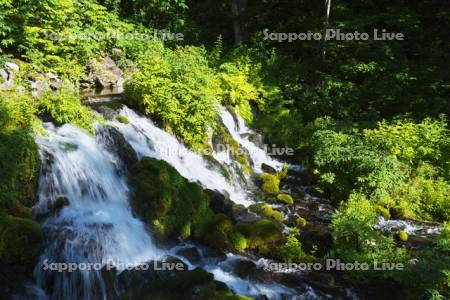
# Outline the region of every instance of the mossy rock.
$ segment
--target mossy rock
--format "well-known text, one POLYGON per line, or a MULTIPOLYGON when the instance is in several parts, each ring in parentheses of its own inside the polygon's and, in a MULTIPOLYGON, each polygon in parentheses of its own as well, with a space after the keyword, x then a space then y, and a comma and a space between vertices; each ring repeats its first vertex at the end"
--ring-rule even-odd
POLYGON ((114 118, 119 122, 125 124, 129 124, 129 119, 126 117, 122 115, 118 115, 114 118))
POLYGON ((270 194, 278 194, 280 191, 279 187, 280 181, 280 180, 276 175, 265 173, 264 173, 260 175, 260 179, 262 180, 262 190, 267 193, 270 194))
POLYGON ((279 222, 282 222, 284 218, 284 214, 282 212, 275 210, 267 204, 263 203, 264 204, 254 204, 249 207, 250 211, 251 211, 262 216, 267 218, 271 218, 279 222))
POLYGON ((246 239, 240 232, 236 231, 235 226, 232 221, 228 216, 222 214, 218 214, 214 216, 213 221, 209 223, 208 227, 208 231, 203 238, 205 243, 212 247, 224 250, 239 251, 243 251, 248 247, 248 243, 246 239))
POLYGON ((35 204, 36 198, 36 182, 39 169, 39 155, 38 148, 29 130, 13 130, 6 132, 0 132, 0 155, 1 159, 0 164, 0 201, 6 207, 12 207, 19 203, 26 207, 31 207, 35 204))
POLYGON ((287 194, 278 194, 277 197, 278 201, 285 203, 289 205, 292 205, 294 202, 293 198, 291 198, 293 197, 287 194))
POLYGON ((297 226, 301 227, 305 227, 307 224, 307 220, 305 218, 301 217, 299 217, 296 222, 297 224, 297 226))
POLYGON ((271 246, 275 243, 282 240, 284 238, 282 232, 282 227, 280 223, 272 220, 267 219, 263 219, 254 223, 247 224, 241 223, 236 225, 236 230, 240 232, 248 241, 248 248, 257 250, 262 253, 267 253, 271 246))
POLYGON ((407 242, 409 237, 407 232, 403 230, 401 232, 400 230, 397 234, 398 237, 401 241, 406 242, 407 242))
POLYGON ((202 236, 206 229, 208 223, 212 221, 213 213, 210 208, 208 195, 204 191, 198 184, 189 182, 184 178, 171 166, 167 163, 153 158, 145 157, 133 167, 130 172, 130 183, 134 190, 133 202, 137 211, 147 223, 151 225, 157 237, 163 239, 180 237, 187 238, 193 235, 202 236))
POLYGON ((43 235, 41 228, 37 223, 29 219, 16 217, 9 215, 2 215, 0 218, 0 261, 7 264, 23 266, 28 269, 32 269, 32 268, 39 253, 38 247, 43 235))
POLYGON ((389 211, 390 215, 393 219, 407 219, 408 217, 408 212, 406 208, 402 206, 396 205, 398 206, 390 207, 389 211))
POLYGON ((391 215, 389 209, 386 208, 380 205, 377 205, 376 208, 377 213, 381 215, 386 219, 390 219, 391 217, 391 215))

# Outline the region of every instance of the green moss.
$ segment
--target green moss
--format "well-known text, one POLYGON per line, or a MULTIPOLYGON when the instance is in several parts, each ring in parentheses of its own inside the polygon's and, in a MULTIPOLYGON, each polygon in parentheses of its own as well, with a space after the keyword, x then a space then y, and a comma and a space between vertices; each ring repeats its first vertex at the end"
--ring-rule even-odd
POLYGON ((266 173, 262 173, 260 177, 262 181, 262 188, 264 192, 271 194, 277 194, 280 192, 279 185, 280 181, 278 177, 275 175, 270 174, 266 173))
POLYGON ((286 177, 288 172, 288 168, 289 168, 288 164, 284 164, 282 170, 275 175, 280 179, 280 180, 286 177))
POLYGON ((243 251, 247 248, 248 244, 246 239, 240 232, 236 231, 235 226, 231 220, 226 215, 218 214, 214 216, 213 221, 209 223, 208 227, 208 231, 204 237, 204 241, 209 245, 216 248, 227 250, 243 251))
POLYGON ((391 217, 389 210, 389 209, 386 208, 380 205, 377 205, 376 208, 377 213, 378 213, 384 217, 386 219, 390 219, 391 217))
POLYGON ((114 118, 119 122, 125 124, 129 124, 129 121, 127 117, 120 115, 118 115, 114 118))
POLYGON ((24 266, 31 269, 32 268, 39 253, 38 246, 42 237, 42 230, 38 224, 29 219, 15 217, 8 215, 2 215, 0 218, 0 261, 8 264, 24 266))
POLYGON ((282 222, 284 218, 284 214, 283 213, 276 210, 275 210, 267 204, 263 203, 265 204, 255 204, 250 206, 249 209, 253 212, 268 218, 271 218, 277 221, 282 222))
POLYGON ((236 229, 247 239, 248 243, 248 247, 251 249, 255 249, 262 253, 267 253, 272 245, 277 242, 283 239, 282 228, 281 224, 272 220, 264 219, 251 224, 247 223, 241 223, 236 225, 236 229))
POLYGON ((157 160, 152 158, 144 157, 141 161, 131 168, 130 177, 130 183, 134 190, 134 200, 137 210, 146 222, 151 225, 157 237, 164 239, 169 238, 175 238, 182 236, 186 238, 192 235, 199 236, 203 235, 208 223, 212 220, 213 214, 209 207, 209 199, 207 195, 199 185, 194 183, 189 182, 184 178, 171 166, 166 162, 157 160))
POLYGON ((305 227, 307 224, 307 222, 305 218, 301 217, 299 217, 296 222, 299 227, 305 227))
POLYGON ((402 230, 403 231, 399 231, 398 234, 397 233, 399 239, 404 242, 408 241, 409 236, 408 235, 406 231, 402 230))
POLYGON ((279 194, 278 196, 277 194, 277 199, 280 201, 290 205, 292 205, 294 202, 293 197, 287 194, 279 194))
POLYGON ((0 202, 10 207, 15 206, 17 202, 30 207, 34 205, 35 195, 35 181, 39 166, 39 159, 38 148, 29 130, 23 130, 15 129, 11 131, 0 132, 0 171, 0 202))

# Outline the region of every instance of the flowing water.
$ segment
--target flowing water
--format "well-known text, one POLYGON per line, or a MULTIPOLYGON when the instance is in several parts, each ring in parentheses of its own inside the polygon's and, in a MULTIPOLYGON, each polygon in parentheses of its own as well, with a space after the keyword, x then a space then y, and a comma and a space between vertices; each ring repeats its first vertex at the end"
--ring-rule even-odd
MULTIPOLYGON (((70 124, 58 128, 46 122, 47 136, 40 136, 35 139, 40 147, 41 171, 39 183, 39 202, 33 209, 34 215, 39 215, 46 234, 45 248, 34 271, 37 284, 34 294, 44 290, 46 295, 39 295, 39 299, 110 299, 101 271, 94 266, 115 263, 120 272, 121 264, 138 264, 158 259, 171 253, 171 249, 162 249, 155 246, 143 223, 133 215, 129 203, 129 190, 120 159, 107 150, 100 137, 96 139, 70 124), (59 272, 43 270, 49 263, 88 263, 95 269, 59 272)), ((154 125, 152 121, 125 107, 119 112, 128 118, 129 124, 114 122, 127 141, 134 149, 139 157, 148 156, 166 161, 178 170, 182 176, 207 188, 219 191, 229 196, 236 203, 247 205, 252 203, 248 189, 245 182, 228 178, 224 174, 221 163, 230 167, 233 163, 221 153, 214 153, 217 162, 212 163, 200 155, 186 148, 176 138, 154 125)), ((235 292, 251 296, 266 294, 272 299, 278 299, 280 294, 290 295, 292 299, 295 291, 282 285, 274 283, 257 283, 237 277, 228 268, 234 256, 228 254, 228 259, 219 264, 202 263, 201 267, 214 274, 215 278, 228 284, 235 292)), ((239 117, 236 124, 231 114, 223 109, 222 119, 232 135, 244 148, 248 150, 256 172, 260 172, 263 163, 279 169, 282 164, 271 158, 261 149, 244 136, 249 130, 239 117)), ((315 293, 311 290, 297 299, 315 299, 315 293)), ((236 170, 231 176, 238 176, 236 170)))
POLYGON ((124 264, 140 263, 159 257, 163 253, 155 247, 142 222, 133 216, 128 203, 128 189, 125 178, 119 176, 115 163, 116 159, 90 136, 72 125, 65 125, 58 129, 49 124, 46 129, 50 134, 46 137, 38 137, 37 142, 40 147, 42 166, 39 185, 39 202, 33 211, 43 213, 52 203, 65 196, 70 203, 57 214, 49 216, 42 224, 48 236, 46 248, 35 270, 35 275, 40 286, 46 287, 51 299, 106 299, 105 285, 99 272, 90 270, 71 272, 49 272, 44 270, 46 258, 49 262, 100 263, 106 264, 111 261, 124 264))
POLYGON ((139 115, 132 110, 125 107, 119 113, 128 118, 130 124, 123 124, 116 121, 116 124, 127 140, 137 153, 139 157, 147 156, 152 157, 166 161, 176 169, 184 177, 190 181, 199 183, 206 188, 219 191, 229 195, 231 200, 239 204, 248 205, 253 202, 249 199, 249 194, 245 186, 233 180, 228 180, 219 167, 216 167, 200 155, 188 149, 173 136, 158 127, 148 118, 139 115))
POLYGON ((281 169, 284 164, 272 158, 268 155, 267 151, 249 139, 250 136, 255 136, 255 134, 252 130, 248 128, 243 119, 238 115, 234 116, 224 107, 222 107, 221 112, 221 119, 223 123, 226 127, 233 138, 235 140, 244 148, 247 150, 255 172, 260 174, 262 171, 262 165, 265 164, 277 170, 281 169))

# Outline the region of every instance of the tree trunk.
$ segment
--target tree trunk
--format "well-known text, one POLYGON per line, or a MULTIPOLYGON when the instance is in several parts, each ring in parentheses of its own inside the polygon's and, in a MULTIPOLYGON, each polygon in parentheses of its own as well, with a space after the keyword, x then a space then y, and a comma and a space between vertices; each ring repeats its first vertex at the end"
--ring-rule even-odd
POLYGON ((234 35, 235 44, 238 44, 243 42, 247 37, 245 22, 245 17, 244 15, 246 11, 247 5, 247 0, 231 0, 231 5, 233 25, 234 35))
POLYGON ((327 50, 326 45, 327 47, 326 35, 329 24, 329 19, 331 8, 331 0, 325 0, 325 7, 326 13, 324 25, 324 32, 323 36, 324 40, 323 49, 323 60, 325 60, 326 56, 326 52, 327 50))

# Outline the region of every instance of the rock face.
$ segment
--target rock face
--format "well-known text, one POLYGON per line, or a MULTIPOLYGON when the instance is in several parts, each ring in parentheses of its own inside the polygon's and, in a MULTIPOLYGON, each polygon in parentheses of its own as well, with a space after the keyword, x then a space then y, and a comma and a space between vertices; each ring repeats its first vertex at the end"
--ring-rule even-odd
MULTIPOLYGON (((214 280, 213 275, 199 268, 189 271, 155 271, 150 268, 146 271, 126 270, 119 274, 114 285, 118 291, 124 291, 120 298, 123 299, 209 299, 220 299, 220 295, 224 293, 231 295, 234 294, 222 283, 214 280)), ((149 265, 153 266, 152 261, 149 265)), ((114 291, 114 288, 109 289, 114 291)))
POLYGON ((14 78, 16 73, 19 72, 19 67, 17 64, 10 62, 6 62, 4 68, 0 69, 0 90, 8 90, 12 88, 14 84, 14 78))
POLYGON ((102 126, 97 135, 97 139, 99 139, 104 146, 110 151, 118 156, 125 166, 129 168, 135 164, 138 160, 136 152, 134 150, 119 131, 119 130, 112 126, 102 126))
POLYGON ((107 88, 122 87, 124 82, 123 72, 117 65, 114 60, 107 56, 100 61, 91 60, 87 67, 87 78, 81 83, 82 87, 87 88, 95 88, 102 89, 107 88))

